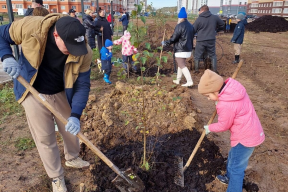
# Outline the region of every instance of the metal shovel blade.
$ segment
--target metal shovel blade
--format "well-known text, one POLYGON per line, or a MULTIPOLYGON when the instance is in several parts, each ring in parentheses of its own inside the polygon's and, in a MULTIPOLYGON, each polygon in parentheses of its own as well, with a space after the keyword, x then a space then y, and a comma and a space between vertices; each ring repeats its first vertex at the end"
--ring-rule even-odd
POLYGON ((144 184, 140 178, 139 177, 139 176, 134 173, 131 168, 129 168, 125 171, 120 173, 122 173, 121 177, 120 175, 116 175, 118 176, 111 182, 122 192, 143 192, 145 188, 144 184))
POLYGON ((184 187, 184 176, 183 161, 183 157, 179 156, 176 156, 175 163, 176 171, 174 179, 174 183, 177 185, 182 186, 180 187, 184 187))

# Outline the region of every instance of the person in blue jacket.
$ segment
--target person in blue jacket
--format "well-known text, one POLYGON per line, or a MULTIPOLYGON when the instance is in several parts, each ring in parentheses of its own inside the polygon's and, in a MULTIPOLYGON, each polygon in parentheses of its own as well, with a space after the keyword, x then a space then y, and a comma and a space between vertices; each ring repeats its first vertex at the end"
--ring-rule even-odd
POLYGON ((104 78, 103 78, 106 83, 111 84, 112 84, 110 80, 109 80, 111 72, 112 64, 111 60, 113 53, 112 55, 113 42, 111 40, 107 39, 106 39, 105 43, 105 47, 103 46, 100 52, 101 56, 102 71, 103 69, 104 71, 104 78))
POLYGON ((247 21, 245 17, 246 16, 242 14, 238 14, 236 18, 238 23, 237 24, 235 28, 233 36, 231 40, 232 43, 234 43, 235 57, 235 61, 234 59, 233 64, 235 64, 239 63, 241 50, 242 45, 244 37, 245 27, 246 24, 247 26, 247 21))
POLYGON ((126 12, 121 12, 122 16, 119 20, 121 23, 122 21, 123 29, 123 34, 124 36, 124 31, 126 31, 129 23, 129 21, 126 14, 124 13, 126 12))

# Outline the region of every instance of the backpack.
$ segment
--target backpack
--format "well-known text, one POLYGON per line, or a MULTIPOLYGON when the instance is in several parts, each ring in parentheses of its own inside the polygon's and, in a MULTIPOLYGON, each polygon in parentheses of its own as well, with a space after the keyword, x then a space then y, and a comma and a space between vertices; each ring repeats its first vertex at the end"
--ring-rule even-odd
POLYGON ((130 18, 130 17, 128 12, 125 12, 128 22, 130 18))

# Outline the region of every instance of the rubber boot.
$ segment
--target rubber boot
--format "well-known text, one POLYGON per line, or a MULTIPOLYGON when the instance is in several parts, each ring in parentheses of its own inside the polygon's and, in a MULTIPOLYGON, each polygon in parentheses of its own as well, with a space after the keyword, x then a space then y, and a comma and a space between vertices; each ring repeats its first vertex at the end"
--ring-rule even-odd
POLYGON ((196 74, 200 73, 199 70, 199 60, 196 60, 194 61, 195 69, 193 73, 196 74))
POLYGON ((213 71, 218 74, 219 74, 217 70, 217 58, 213 58, 211 62, 212 62, 212 71, 213 71))
POLYGON ((178 84, 176 85, 180 84, 180 83, 182 76, 183 72, 182 74, 182 69, 179 67, 178 66, 177 73, 177 79, 172 81, 174 82, 172 83, 178 84))
POLYGON ((187 67, 186 67, 182 69, 182 71, 187 81, 187 83, 182 85, 182 86, 187 87, 193 86, 193 83, 192 78, 190 72, 187 67))
POLYGON ((235 61, 234 59, 233 64, 238 64, 239 63, 240 55, 235 55, 235 61))
POLYGON ((104 78, 103 78, 106 83, 111 84, 112 84, 110 80, 109 81, 109 76, 111 75, 105 74, 104 73, 104 78))

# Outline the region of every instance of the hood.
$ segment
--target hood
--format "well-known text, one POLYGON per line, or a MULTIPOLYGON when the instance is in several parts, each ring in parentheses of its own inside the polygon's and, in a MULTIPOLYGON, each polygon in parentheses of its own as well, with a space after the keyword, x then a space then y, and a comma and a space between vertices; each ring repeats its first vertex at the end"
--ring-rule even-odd
POLYGON ((205 17, 206 18, 211 16, 212 15, 210 11, 206 11, 202 13, 198 16, 201 17, 205 17))
POLYGON ((242 85, 237 81, 231 78, 230 78, 225 81, 226 85, 225 86, 219 95, 219 101, 237 101, 243 99, 246 94, 246 90, 243 85, 242 85))
POLYGON ((84 14, 83 16, 83 20, 87 19, 93 21, 93 18, 89 15, 84 14))
POLYGON ((123 38, 127 40, 130 40, 131 36, 130 32, 126 30, 125 30, 123 38))
POLYGON ((242 23, 244 26, 248 24, 247 19, 244 19, 240 21, 237 23, 242 23))

